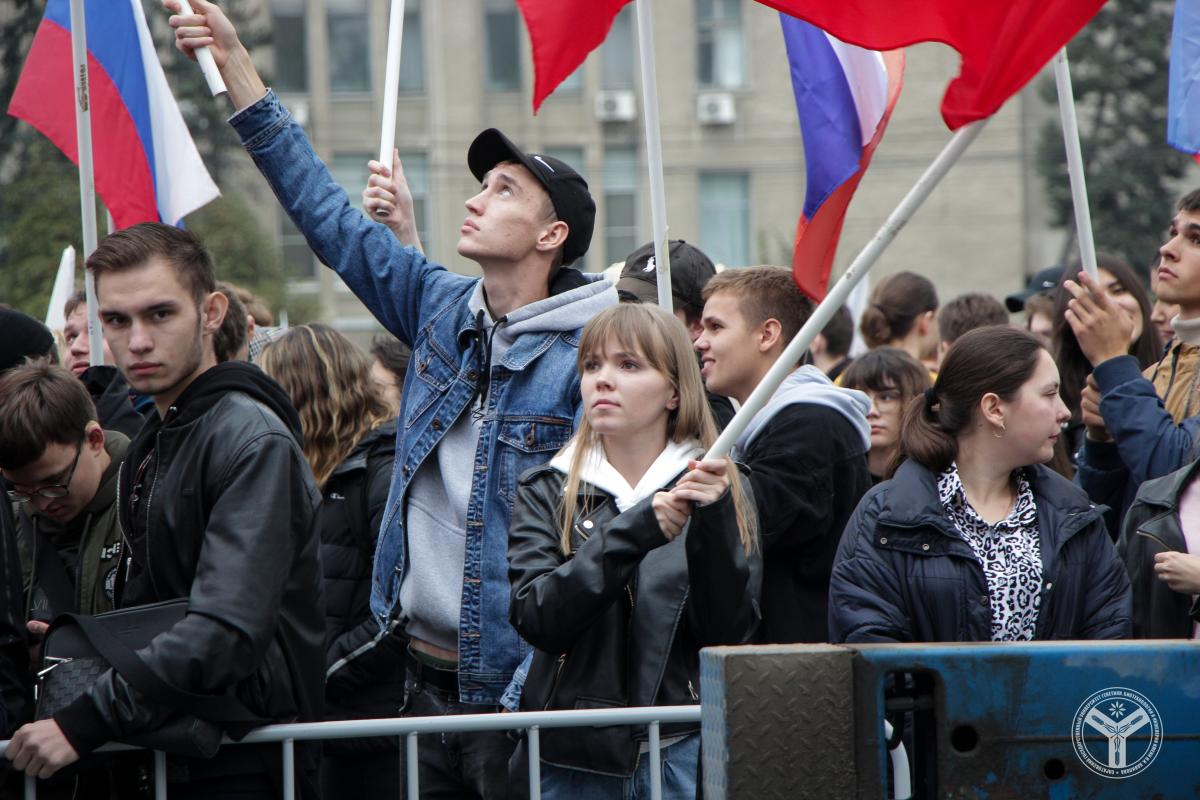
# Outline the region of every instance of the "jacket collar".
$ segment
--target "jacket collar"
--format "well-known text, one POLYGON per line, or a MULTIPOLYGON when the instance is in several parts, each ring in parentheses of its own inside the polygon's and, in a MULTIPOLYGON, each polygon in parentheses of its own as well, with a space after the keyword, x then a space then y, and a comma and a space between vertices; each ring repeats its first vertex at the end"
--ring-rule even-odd
MULTIPOLYGON (((936 473, 907 459, 895 473, 878 519, 880 524, 898 528, 929 526, 948 536, 960 538, 941 505, 938 495, 936 473)), ((1102 511, 1089 502, 1084 495, 1063 478, 1041 464, 1023 468, 1023 475, 1029 483, 1038 508, 1038 519, 1042 538, 1057 547, 1099 516, 1102 511)))
POLYGON ((394 440, 396 432, 396 420, 391 420, 367 432, 358 442, 350 454, 335 468, 330 477, 339 475, 366 468, 368 458, 372 450, 382 444, 394 440))
POLYGON ((1137 499, 1145 504, 1157 506, 1172 510, 1177 510, 1180 496, 1200 467, 1200 459, 1185 467, 1159 478, 1147 481, 1140 487, 1137 499))

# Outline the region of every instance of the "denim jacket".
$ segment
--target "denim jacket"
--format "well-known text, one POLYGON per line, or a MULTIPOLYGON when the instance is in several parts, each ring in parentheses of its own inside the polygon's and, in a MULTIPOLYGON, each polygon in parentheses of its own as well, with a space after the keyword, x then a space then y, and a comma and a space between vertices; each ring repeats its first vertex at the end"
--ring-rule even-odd
MULTIPOLYGON (((397 601, 405 562, 405 495, 417 470, 462 413, 471 413, 483 360, 468 302, 480 279, 457 275, 427 260, 417 249, 402 246, 383 225, 369 221, 351 204, 272 91, 229 120, 282 205, 321 261, 332 268, 390 332, 412 347, 413 353, 403 387, 403 401, 397 432, 396 460, 375 557, 371 606, 383 625, 401 614, 397 601)), ((593 314, 618 300, 610 283, 563 269, 577 286, 561 291, 561 278, 551 290, 553 296, 510 313, 515 341, 488 372, 481 433, 472 467, 473 478, 467 513, 466 545, 458 641, 460 698, 465 703, 495 704, 529 649, 508 621, 510 589, 507 572, 507 535, 518 475, 545 462, 570 438, 581 405, 576 360, 580 329, 593 314), (556 317, 549 329, 538 329, 538 318, 556 317)))

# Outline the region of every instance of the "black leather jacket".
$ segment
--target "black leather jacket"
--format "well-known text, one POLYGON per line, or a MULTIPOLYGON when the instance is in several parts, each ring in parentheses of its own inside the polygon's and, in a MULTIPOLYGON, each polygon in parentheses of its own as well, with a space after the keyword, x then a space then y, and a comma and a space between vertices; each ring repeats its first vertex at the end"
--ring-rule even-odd
MULTIPOLYGON (((235 361, 213 367, 191 383, 162 421, 151 419, 130 448, 119 479, 119 508, 131 561, 121 568, 132 571, 118 602, 123 607, 183 597, 190 601, 187 616, 138 653, 145 663, 172 686, 198 694, 234 693, 250 710, 275 721, 321 719, 324 653, 324 609, 318 547, 312 524, 320 497, 300 447, 299 419, 282 389, 255 367, 235 361)), ((110 669, 75 702, 54 717, 80 755, 115 737, 154 730, 171 714, 171 709, 150 702, 110 669)))
POLYGON ((1155 554, 1169 550, 1188 552, 1179 514, 1179 500, 1200 467, 1200 461, 1195 461, 1184 468, 1142 484, 1126 517, 1118 549, 1130 577, 1132 586, 1133 634, 1134 638, 1192 638, 1193 624, 1200 619, 1200 601, 1194 602, 1191 595, 1173 591, 1154 571, 1155 554))
MULTIPOLYGON (((509 617, 520 635, 536 648, 521 698, 521 710, 574 709, 688 704, 698 702, 699 649, 705 646, 739 644, 750 640, 760 620, 761 559, 757 549, 747 557, 739 539, 732 499, 728 492, 713 504, 696 509, 684 534, 667 544, 647 498, 621 514, 609 494, 582 484, 570 558, 563 555, 556 518, 566 476, 546 465, 526 472, 520 480, 512 516, 508 552, 512 598, 509 617)), ((634 772, 642 732, 619 726, 542 733, 540 750, 544 762, 626 777, 634 772)), ((696 726, 667 727, 664 736, 695 732, 696 726)), ((741 480, 749 499, 749 482, 741 480)))

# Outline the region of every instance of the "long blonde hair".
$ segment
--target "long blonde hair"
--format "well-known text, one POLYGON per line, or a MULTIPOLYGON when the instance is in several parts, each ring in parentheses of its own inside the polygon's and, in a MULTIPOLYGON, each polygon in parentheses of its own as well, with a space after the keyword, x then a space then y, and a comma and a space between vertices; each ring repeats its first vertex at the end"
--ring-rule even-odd
POLYGON ((280 383, 291 398, 300 416, 304 437, 303 451, 318 485, 322 488, 334 470, 352 451, 364 435, 391 418, 391 412, 370 374, 370 363, 365 355, 343 335, 323 324, 312 324, 293 327, 263 350, 258 362, 263 371, 280 383))
MULTIPOLYGON (((657 306, 623 303, 598 313, 583 329, 577 356, 577 370, 581 375, 586 360, 603 351, 610 339, 616 341, 623 349, 640 353, 651 367, 666 377, 679 398, 678 408, 668 411, 667 428, 668 441, 677 443, 695 439, 706 450, 718 437, 693 348, 683 325, 673 316, 657 306)), ((564 449, 574 447, 563 495, 559 518, 562 552, 569 555, 571 551, 571 533, 578 508, 578 496, 584 458, 602 448, 600 437, 591 426, 585 412, 576 431, 564 449)), ((730 488, 735 505, 740 539, 747 555, 757 547, 757 515, 742 489, 736 466, 727 459, 730 488)))

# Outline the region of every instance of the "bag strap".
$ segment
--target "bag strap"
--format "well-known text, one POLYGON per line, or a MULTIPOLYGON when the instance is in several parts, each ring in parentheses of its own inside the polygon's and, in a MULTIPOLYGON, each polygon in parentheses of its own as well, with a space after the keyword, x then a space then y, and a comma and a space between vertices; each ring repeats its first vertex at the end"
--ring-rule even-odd
POLYGON ((74 583, 70 578, 55 547, 33 517, 22 509, 21 517, 33 534, 33 544, 36 550, 36 560, 33 580, 40 587, 50 606, 50 612, 55 615, 76 610, 74 583))
POLYGON ((133 648, 117 637, 94 617, 67 613, 67 618, 74 622, 100 655, 109 662, 118 673, 139 691, 155 702, 184 711, 198 718, 225 724, 231 734, 239 738, 251 729, 272 723, 274 721, 253 713, 239 699, 226 695, 201 695, 173 687, 151 670, 133 648))

